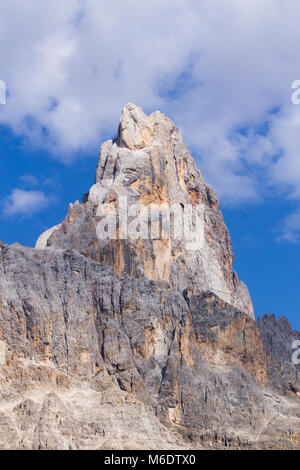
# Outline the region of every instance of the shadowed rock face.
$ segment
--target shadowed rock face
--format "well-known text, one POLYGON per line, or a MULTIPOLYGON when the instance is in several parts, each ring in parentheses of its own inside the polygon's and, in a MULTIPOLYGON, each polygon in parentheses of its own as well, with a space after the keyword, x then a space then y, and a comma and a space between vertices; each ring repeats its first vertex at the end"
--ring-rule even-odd
POLYGON ((214 193, 203 181, 173 124, 159 112, 146 117, 139 108, 129 104, 123 112, 116 141, 103 144, 94 185, 83 203, 70 206, 66 220, 41 236, 35 249, 0 243, 0 449, 104 449, 289 448, 300 448, 299 374, 291 359, 290 341, 300 335, 292 331, 286 320, 265 316, 256 323, 253 318, 248 292, 232 271, 232 252, 230 240, 214 193), (147 205, 151 199, 204 206, 205 243, 191 253, 177 240, 158 240, 156 246, 148 240, 143 245, 125 240, 99 241, 96 234, 99 210, 107 200, 112 206, 123 193, 132 201, 142 201, 147 205), (184 259, 184 268, 178 259, 184 259))
POLYGON ((1 244, 0 269, 1 354, 0 383, 0 447, 8 448, 220 448, 227 446, 234 448, 290 448, 298 446, 299 418, 299 404, 295 390, 299 381, 296 369, 290 364, 294 371, 293 387, 285 387, 286 381, 280 377, 281 361, 277 371, 278 383, 282 383, 280 391, 273 386, 274 377, 268 367, 268 358, 260 329, 250 317, 226 303, 211 292, 196 294, 183 293, 169 289, 164 282, 118 277, 111 268, 72 251, 47 249, 39 250, 1 244))
POLYGON ((292 355, 299 350, 299 346, 293 350, 293 341, 300 341, 300 332, 292 329, 286 317, 280 317, 277 321, 274 315, 265 315, 257 320, 259 328, 262 334, 264 347, 266 353, 266 357, 268 373, 271 378, 273 387, 278 390, 285 393, 288 389, 299 395, 300 391, 300 379, 299 374, 300 366, 297 364, 297 372, 291 361, 292 355))

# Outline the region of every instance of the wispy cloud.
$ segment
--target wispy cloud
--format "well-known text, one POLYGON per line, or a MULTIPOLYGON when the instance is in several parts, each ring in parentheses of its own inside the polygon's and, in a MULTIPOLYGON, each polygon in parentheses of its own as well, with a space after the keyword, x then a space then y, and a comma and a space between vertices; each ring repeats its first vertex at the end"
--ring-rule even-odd
POLYGON ((42 210, 47 207, 50 202, 49 198, 41 191, 27 191, 15 188, 12 192, 7 198, 4 202, 3 214, 7 216, 17 216, 15 215, 29 216, 42 210))
POLYGON ((27 175, 21 175, 19 179, 24 183, 27 185, 32 186, 36 186, 38 183, 38 178, 37 180, 36 176, 29 174, 25 174, 27 175))
POLYGON ((277 241, 280 242, 284 241, 287 242, 296 242, 299 240, 300 232, 300 208, 293 213, 289 215, 281 221, 281 223, 278 229, 279 233, 280 233, 278 237, 277 236, 277 241))

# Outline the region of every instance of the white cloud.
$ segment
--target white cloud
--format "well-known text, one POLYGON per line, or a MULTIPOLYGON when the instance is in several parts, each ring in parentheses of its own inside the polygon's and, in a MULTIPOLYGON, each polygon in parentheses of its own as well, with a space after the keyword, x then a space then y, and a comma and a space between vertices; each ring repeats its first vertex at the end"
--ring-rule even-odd
POLYGON ((40 191, 27 191, 15 188, 12 192, 7 198, 4 203, 3 211, 4 215, 10 216, 21 215, 28 216, 34 213, 38 212, 43 209, 48 205, 50 201, 44 193, 40 191))
POLYGON ((298 140, 300 121, 300 108, 291 103, 291 82, 300 78, 300 31, 299 27, 300 3, 296 0, 285 2, 278 0, 153 0, 147 3, 136 0, 101 1, 59 0, 29 0, 22 2, 15 0, 2 0, 0 15, 1 77, 7 84, 9 95, 6 106, 0 108, 0 122, 8 124, 18 133, 25 133, 35 145, 50 147, 56 157, 67 160, 79 150, 89 151, 97 147, 102 139, 115 133, 121 108, 129 101, 142 106, 147 111, 159 109, 169 115, 182 130, 186 142, 200 162, 200 167, 206 179, 215 186, 223 201, 228 204, 258 200, 276 190, 300 200, 300 160, 298 156, 298 140))

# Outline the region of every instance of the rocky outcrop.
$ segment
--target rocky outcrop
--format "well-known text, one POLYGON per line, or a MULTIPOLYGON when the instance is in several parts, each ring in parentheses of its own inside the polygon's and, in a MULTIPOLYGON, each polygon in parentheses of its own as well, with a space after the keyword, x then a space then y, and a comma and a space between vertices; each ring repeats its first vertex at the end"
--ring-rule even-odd
MULTIPOLYGON (((71 204, 65 221, 40 237, 36 249, 0 243, 0 449, 197 449, 206 448, 257 449, 300 448, 299 377, 297 368, 291 363, 290 346, 286 346, 297 333, 292 331, 286 321, 268 317, 254 321, 249 293, 232 270, 233 257, 230 239, 213 190, 206 185, 181 140, 180 133, 168 119, 157 112, 148 117, 136 106, 128 105, 123 111, 117 139, 103 144, 94 185, 82 203, 71 204), (104 212, 116 207, 122 194, 128 198, 130 207, 141 200, 146 208, 154 201, 159 204, 175 202, 185 207, 189 204, 202 215, 203 239, 197 238, 193 250, 186 249, 185 241, 177 237, 135 240, 117 237, 103 240, 97 231, 104 212)), ((120 234, 121 225, 115 225, 116 235, 120 234)))

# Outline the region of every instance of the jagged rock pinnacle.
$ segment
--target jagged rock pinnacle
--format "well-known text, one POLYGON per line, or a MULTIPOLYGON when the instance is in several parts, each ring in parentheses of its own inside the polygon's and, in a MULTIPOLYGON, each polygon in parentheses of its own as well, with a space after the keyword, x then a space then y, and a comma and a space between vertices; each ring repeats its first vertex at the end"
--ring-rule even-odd
POLYGON ((145 277, 150 280, 163 281, 169 284, 170 288, 182 291, 186 289, 193 293, 211 290, 228 303, 253 316, 253 309, 247 288, 238 278, 233 269, 233 253, 229 234, 220 211, 217 197, 213 189, 205 183, 194 161, 182 140, 181 133, 170 119, 158 111, 146 116, 140 107, 128 103, 122 111, 117 138, 102 144, 96 172, 95 183, 90 190, 86 202, 70 209, 66 219, 59 228, 51 232, 49 237, 40 237, 37 247, 41 248, 46 246, 75 249, 86 256, 109 265, 121 276, 127 275, 138 278, 145 277), (171 226, 173 222, 170 206, 176 206, 183 213, 190 205, 201 222, 199 226, 194 227, 196 239, 192 251, 183 240, 172 233, 168 236, 134 240, 125 237, 118 239, 116 226, 116 239, 102 240, 97 237, 96 230, 100 212, 118 206, 120 198, 126 199, 129 209, 138 204, 150 211, 154 206, 167 212, 171 226))
POLYGON ((126 147, 132 150, 137 150, 149 146, 153 143, 154 136, 153 121, 151 117, 147 117, 143 112, 142 109, 133 104, 129 103, 124 108, 121 115, 118 133, 118 142, 120 147, 126 147))

